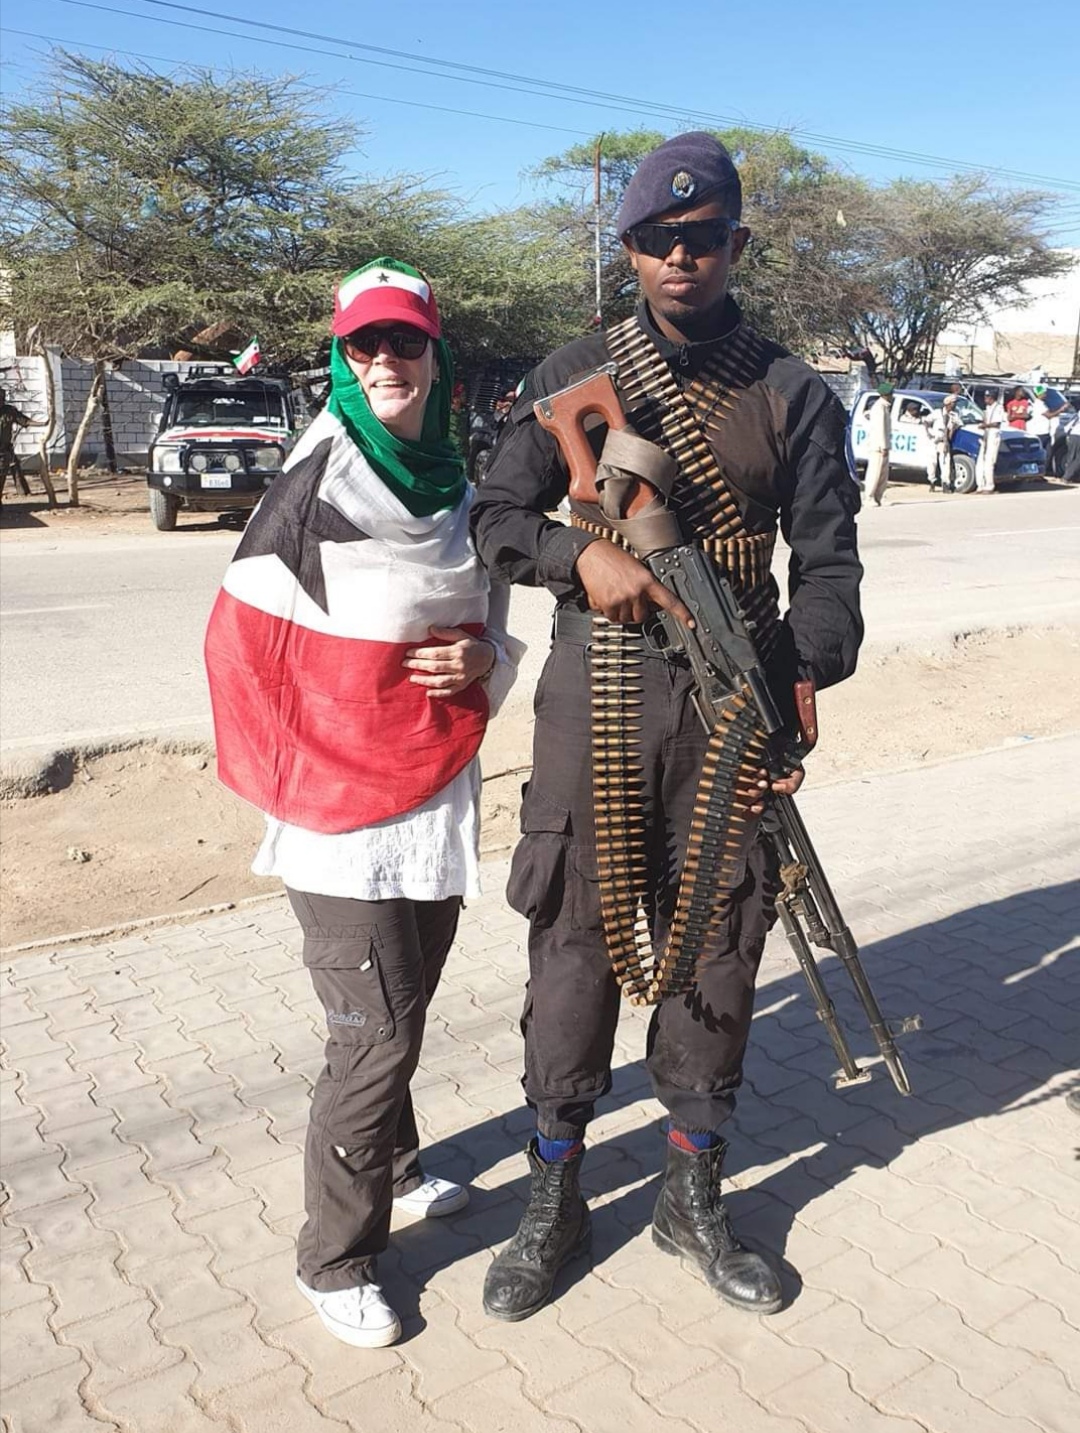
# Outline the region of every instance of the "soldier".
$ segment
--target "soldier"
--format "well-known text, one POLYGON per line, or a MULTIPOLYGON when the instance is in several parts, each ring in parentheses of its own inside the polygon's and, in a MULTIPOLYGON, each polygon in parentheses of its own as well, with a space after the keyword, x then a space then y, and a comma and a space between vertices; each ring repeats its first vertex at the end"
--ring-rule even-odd
MULTIPOLYGON (((526 585, 546 585, 557 599, 553 646, 537 690, 534 759, 507 895, 511 907, 529 918, 530 978, 523 1017, 526 1096, 539 1125, 528 1150, 532 1194, 517 1234, 492 1263, 483 1291, 486 1312, 507 1321, 528 1317, 549 1300, 558 1268, 589 1244, 589 1216, 578 1185, 584 1136, 596 1102, 607 1092, 620 995, 606 951, 598 880, 590 718, 591 648, 608 623, 619 624, 639 657, 641 780, 654 936, 662 940, 672 921, 705 745, 686 667, 655 655, 641 633, 656 605, 689 614, 605 526, 597 508, 573 504, 570 526, 551 516, 569 490, 559 446, 534 418, 533 402, 615 355, 628 418, 640 431, 687 405, 737 509, 737 533, 720 536, 709 503, 680 476, 673 495, 685 532, 723 564, 746 608, 754 610, 774 694, 784 701, 798 677, 826 687, 852 674, 862 633, 855 523, 860 498, 845 459, 845 412, 821 379, 802 363, 751 329, 727 291, 729 274, 746 246, 739 176, 726 149, 705 132, 668 140, 643 160, 624 195, 617 227, 643 291, 635 317, 617 328, 573 341, 531 371, 509 417, 472 515, 479 553, 492 572, 526 585), (782 623, 769 566, 778 525, 790 543, 789 610, 782 623), (654 395, 642 408, 627 398, 644 379, 654 395)), ((745 853, 726 918, 702 951, 694 989, 656 1005, 647 1037, 647 1064, 655 1094, 669 1114, 666 1172, 654 1215, 653 1238, 661 1247, 698 1265, 719 1297, 740 1308, 767 1314, 781 1307, 781 1286, 772 1265, 738 1241, 721 1198, 722 1129, 732 1112, 751 1020, 756 972, 775 912, 777 872, 762 843, 753 838, 745 853)), ((792 795, 804 777, 796 764, 771 789, 792 795)), ((769 783, 759 771, 756 783, 764 803, 769 783)))
POLYGON ((0 388, 0 497, 5 487, 9 473, 13 476, 13 486, 16 492, 29 493, 29 487, 24 475, 15 444, 17 430, 33 425, 33 421, 16 407, 8 403, 5 389, 0 388))

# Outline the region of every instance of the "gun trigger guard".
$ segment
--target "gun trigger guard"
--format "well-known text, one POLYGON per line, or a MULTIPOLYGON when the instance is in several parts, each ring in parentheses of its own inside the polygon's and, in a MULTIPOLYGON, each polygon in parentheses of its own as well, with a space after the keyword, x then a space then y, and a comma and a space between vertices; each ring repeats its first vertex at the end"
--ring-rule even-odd
POLYGON ((679 649, 672 645, 668 639, 666 629, 661 618, 654 616, 641 625, 642 638, 646 646, 659 655, 669 657, 676 655, 679 649))

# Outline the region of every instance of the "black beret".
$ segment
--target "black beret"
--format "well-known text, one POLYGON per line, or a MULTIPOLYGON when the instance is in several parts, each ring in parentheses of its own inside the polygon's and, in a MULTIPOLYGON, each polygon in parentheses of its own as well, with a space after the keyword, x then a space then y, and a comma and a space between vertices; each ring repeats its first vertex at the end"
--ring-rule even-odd
POLYGON ((683 208, 693 207, 719 197, 726 199, 730 218, 741 217, 741 186, 737 170, 727 149, 709 133, 699 131, 679 135, 667 141, 644 157, 626 189, 616 222, 617 235, 621 238, 635 225, 655 215, 683 208))

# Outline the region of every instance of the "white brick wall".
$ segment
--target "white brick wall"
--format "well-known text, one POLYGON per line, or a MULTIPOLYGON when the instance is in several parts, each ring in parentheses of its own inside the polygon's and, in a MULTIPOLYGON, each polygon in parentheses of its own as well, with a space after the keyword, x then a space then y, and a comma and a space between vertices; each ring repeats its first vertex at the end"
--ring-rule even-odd
MULTIPOLYGON (((0 386, 6 390, 6 400, 36 422, 44 421, 47 411, 44 360, 37 356, 3 355, 0 359, 0 386)), ((15 447, 23 459, 37 454, 41 431, 38 426, 16 431, 15 447)), ((55 454, 63 445, 63 431, 54 438, 52 450, 55 454)))
MULTIPOLYGON (((139 359, 125 361, 120 368, 106 375, 117 460, 122 466, 137 467, 145 463, 148 447, 158 427, 165 396, 162 377, 165 372, 184 373, 193 365, 187 362, 139 359)), ((68 444, 78 429, 92 385, 93 367, 88 361, 65 357, 57 362, 62 420, 50 448, 58 464, 66 459, 68 444)), ((9 401, 36 420, 45 416, 46 407, 43 361, 40 357, 0 357, 0 384, 7 389, 9 401)), ((100 407, 85 437, 81 461, 87 465, 105 458, 100 407)), ((39 430, 32 428, 21 431, 16 441, 17 451, 27 459, 37 454, 39 430)))

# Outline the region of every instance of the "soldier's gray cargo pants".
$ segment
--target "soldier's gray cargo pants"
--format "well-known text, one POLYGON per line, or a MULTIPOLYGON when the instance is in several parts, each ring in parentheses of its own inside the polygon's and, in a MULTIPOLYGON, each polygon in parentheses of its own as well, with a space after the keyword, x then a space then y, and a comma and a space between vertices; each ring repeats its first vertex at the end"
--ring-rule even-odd
POLYGON ((434 902, 399 900, 369 902, 287 891, 304 934, 303 957, 327 1020, 326 1064, 313 1091, 304 1162, 306 1220, 298 1236, 297 1267, 304 1284, 327 1293, 374 1280, 376 1256, 388 1246, 392 1199, 417 1187, 423 1181, 409 1084, 418 1063, 428 1003, 433 995, 456 931, 461 905, 460 897, 434 902))

